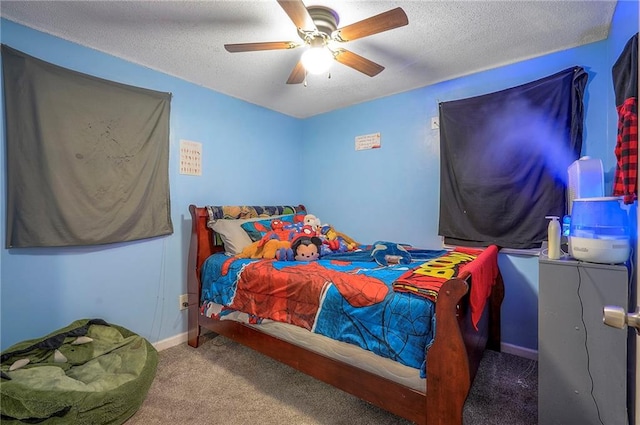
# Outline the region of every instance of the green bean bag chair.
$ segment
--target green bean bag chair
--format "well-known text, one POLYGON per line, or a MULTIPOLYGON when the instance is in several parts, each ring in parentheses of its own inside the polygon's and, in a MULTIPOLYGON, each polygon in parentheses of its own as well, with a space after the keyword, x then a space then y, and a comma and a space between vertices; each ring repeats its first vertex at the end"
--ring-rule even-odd
POLYGON ((155 376, 158 358, 157 351, 147 340, 120 326, 109 324, 99 319, 75 321, 68 326, 41 338, 21 342, 0 353, 0 411, 2 424, 40 423, 45 424, 122 424, 138 410, 145 398, 155 376))

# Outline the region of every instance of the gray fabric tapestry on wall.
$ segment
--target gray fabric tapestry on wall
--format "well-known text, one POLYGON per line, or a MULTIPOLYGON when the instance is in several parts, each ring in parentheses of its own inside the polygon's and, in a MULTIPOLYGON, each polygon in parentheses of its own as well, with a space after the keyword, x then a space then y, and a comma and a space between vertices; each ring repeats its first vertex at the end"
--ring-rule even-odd
POLYGON ((116 83, 56 66, 2 45, 3 89, 5 102, 7 193, 6 248, 93 245, 144 239, 173 233, 170 211, 169 182, 168 174, 170 94, 116 83))

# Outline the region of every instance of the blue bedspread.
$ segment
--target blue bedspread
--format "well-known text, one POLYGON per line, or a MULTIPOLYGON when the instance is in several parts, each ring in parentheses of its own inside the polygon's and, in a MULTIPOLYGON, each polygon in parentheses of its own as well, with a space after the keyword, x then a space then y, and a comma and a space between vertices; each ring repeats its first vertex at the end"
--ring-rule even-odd
POLYGON ((353 344, 421 371, 421 376, 425 377, 425 359, 426 351, 433 341, 435 330, 435 305, 432 301, 410 293, 392 291, 392 282, 412 268, 417 268, 423 261, 383 267, 372 261, 347 261, 343 258, 310 262, 240 259, 222 254, 215 254, 205 261, 202 270, 202 297, 203 313, 208 301, 250 314, 256 324, 263 318, 295 324, 333 339, 353 344))

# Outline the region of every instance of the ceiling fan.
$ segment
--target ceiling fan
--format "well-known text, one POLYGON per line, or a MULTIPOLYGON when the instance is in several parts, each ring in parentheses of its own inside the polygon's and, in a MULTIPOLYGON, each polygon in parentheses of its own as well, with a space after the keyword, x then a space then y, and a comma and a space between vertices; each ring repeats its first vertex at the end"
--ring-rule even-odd
POLYGON ((301 0, 276 0, 296 26, 301 42, 291 41, 224 44, 225 49, 230 53, 269 50, 279 50, 290 49, 308 45, 309 49, 305 51, 288 78, 287 84, 298 84, 305 81, 306 73, 325 73, 333 60, 343 64, 367 75, 372 77, 380 73, 385 68, 376 63, 339 46, 339 44, 407 25, 408 19, 403 9, 399 7, 368 18, 341 28, 337 28, 339 17, 335 11, 329 8, 321 6, 311 6, 307 8, 301 0))

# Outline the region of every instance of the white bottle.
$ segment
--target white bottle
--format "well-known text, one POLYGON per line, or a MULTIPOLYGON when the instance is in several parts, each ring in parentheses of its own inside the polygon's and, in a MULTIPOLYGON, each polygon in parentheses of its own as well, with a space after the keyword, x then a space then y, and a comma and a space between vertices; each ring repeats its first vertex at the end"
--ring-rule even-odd
POLYGON ((555 260, 560 258, 561 254, 560 246, 561 242, 561 230, 558 216, 546 216, 545 218, 550 220, 548 227, 548 258, 555 260))

